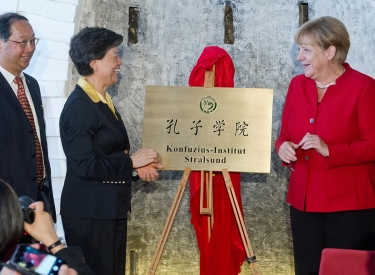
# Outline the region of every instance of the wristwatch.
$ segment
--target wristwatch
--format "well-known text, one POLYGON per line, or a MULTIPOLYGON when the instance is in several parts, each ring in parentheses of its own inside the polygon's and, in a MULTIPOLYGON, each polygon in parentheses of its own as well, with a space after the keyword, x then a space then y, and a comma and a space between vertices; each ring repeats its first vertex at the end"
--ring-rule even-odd
POLYGON ((52 244, 46 248, 48 252, 51 252, 52 249, 62 244, 62 245, 67 246, 65 241, 64 239, 60 237, 59 240, 52 244))
POLYGON ((133 168, 132 175, 134 177, 138 176, 137 171, 134 169, 133 168))

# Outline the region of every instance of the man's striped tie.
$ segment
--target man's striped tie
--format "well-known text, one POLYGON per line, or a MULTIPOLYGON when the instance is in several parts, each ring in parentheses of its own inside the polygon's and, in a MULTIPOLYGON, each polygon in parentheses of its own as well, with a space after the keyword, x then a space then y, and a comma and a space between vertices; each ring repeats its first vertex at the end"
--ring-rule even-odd
POLYGON ((35 156, 37 167, 37 183, 40 184, 44 176, 44 168, 43 157, 40 143, 36 131, 34 119, 30 105, 28 100, 26 96, 24 86, 21 78, 19 77, 15 77, 14 82, 18 85, 17 96, 20 103, 29 121, 33 131, 36 148, 36 152, 34 158, 35 156))

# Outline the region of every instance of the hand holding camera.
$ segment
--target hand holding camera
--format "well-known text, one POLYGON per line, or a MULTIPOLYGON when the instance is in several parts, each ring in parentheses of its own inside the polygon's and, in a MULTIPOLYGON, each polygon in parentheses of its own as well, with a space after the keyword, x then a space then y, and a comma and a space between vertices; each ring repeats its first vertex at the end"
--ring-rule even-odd
MULTIPOLYGON (((83 260, 83 255, 80 248, 66 248, 57 237, 52 220, 51 216, 47 213, 43 211, 44 207, 43 202, 38 202, 34 203, 32 199, 28 197, 24 197, 18 198, 11 186, 0 178, 0 197, 1 209, 0 235, 1 239, 0 246, 0 275, 42 274, 73 275, 79 275, 75 269, 80 270, 80 274, 93 275, 93 273, 83 260), (30 245, 18 245, 16 252, 12 250, 14 244, 19 243, 20 239, 23 234, 22 229, 26 229, 34 238, 50 247, 49 251, 57 255, 55 256, 40 250, 41 246, 38 242, 30 245), (74 266, 74 268, 68 266, 60 259, 64 259, 68 264, 74 266), (14 253, 9 262, 9 253, 14 253), (3 263, 1 260, 8 261, 3 263)), ((31 242, 22 242, 28 244, 31 242)))
MULTIPOLYGON (((44 274, 48 275, 52 274, 65 275, 76 275, 77 273, 74 269, 68 268, 64 261, 54 256, 39 250, 40 246, 38 243, 31 246, 25 245, 19 245, 13 255, 8 265, 0 273, 0 275, 5 275, 9 272, 18 271, 15 273, 8 273, 11 274, 25 274, 29 275, 44 274)), ((57 235, 55 231, 52 218, 49 213, 45 212, 43 202, 35 202, 30 198, 25 196, 19 198, 24 217, 24 230, 28 233, 35 239, 41 242, 48 247, 51 246, 50 253, 51 251, 53 254, 66 247, 63 243, 59 243, 57 235)))
POLYGON ((28 207, 34 202, 30 197, 26 196, 22 196, 18 198, 23 212, 24 217, 24 221, 30 224, 34 222, 35 216, 34 211, 28 207))
MULTIPOLYGON (((33 223, 24 222, 24 228, 32 237, 41 242, 48 247, 54 243, 59 240, 53 225, 53 220, 49 213, 45 212, 43 202, 34 202, 27 207, 32 210, 33 210, 35 218, 33 223)), ((56 246, 49 252, 55 253, 61 249, 65 248, 65 245, 61 244, 61 245, 56 246)))

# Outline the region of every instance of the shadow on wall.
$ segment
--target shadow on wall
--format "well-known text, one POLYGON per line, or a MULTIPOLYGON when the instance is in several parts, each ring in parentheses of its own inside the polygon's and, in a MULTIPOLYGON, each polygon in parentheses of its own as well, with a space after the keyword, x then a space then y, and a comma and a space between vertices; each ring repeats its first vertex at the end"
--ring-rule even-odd
POLYGON ((36 34, 35 33, 35 37, 37 37, 40 39, 33 56, 28 67, 25 71, 28 75, 29 74, 38 80, 43 80, 43 76, 47 74, 46 73, 48 62, 48 58, 52 56, 52 52, 48 47, 46 41, 41 34, 41 33, 36 30, 34 30, 36 34), (42 57, 41 52, 43 52, 43 56, 42 57))

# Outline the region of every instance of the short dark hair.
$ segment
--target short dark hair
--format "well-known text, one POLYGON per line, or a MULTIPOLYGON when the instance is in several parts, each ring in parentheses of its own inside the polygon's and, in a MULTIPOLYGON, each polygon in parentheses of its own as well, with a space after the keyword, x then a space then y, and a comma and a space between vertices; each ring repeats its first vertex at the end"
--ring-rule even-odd
POLYGON ((11 27, 14 22, 14 21, 18 21, 23 20, 27 21, 29 20, 25 17, 17 13, 9 12, 1 15, 0 16, 0 38, 6 40, 12 35, 11 31, 11 27))
POLYGON ((19 200, 15 192, 11 186, 4 181, 5 180, 0 179, 0 256, 4 255, 9 248, 13 245, 17 243, 21 238, 23 233, 23 214, 19 200))
POLYGON ((83 76, 87 76, 93 74, 93 70, 90 66, 90 63, 94 60, 100 60, 104 57, 108 50, 121 44, 123 40, 123 36, 105 28, 95 27, 85 27, 72 38, 70 43, 70 47, 69 54, 79 74, 83 76))

